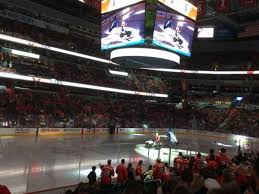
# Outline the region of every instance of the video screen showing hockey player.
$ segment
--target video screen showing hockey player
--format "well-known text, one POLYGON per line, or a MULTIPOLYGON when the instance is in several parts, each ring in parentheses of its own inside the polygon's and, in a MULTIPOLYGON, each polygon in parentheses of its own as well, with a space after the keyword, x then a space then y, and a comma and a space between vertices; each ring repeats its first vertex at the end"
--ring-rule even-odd
POLYGON ((185 17, 175 13, 171 13, 174 11, 166 11, 158 10, 156 16, 156 20, 154 29, 153 40, 153 44, 154 44, 179 53, 189 57, 190 55, 191 57, 191 49, 194 32, 195 24, 193 21, 185 17))
POLYGON ((127 8, 122 9, 115 13, 109 13, 102 16, 102 23, 101 44, 101 48, 102 50, 126 46, 139 44, 144 43, 145 11, 145 3, 141 3, 127 8))

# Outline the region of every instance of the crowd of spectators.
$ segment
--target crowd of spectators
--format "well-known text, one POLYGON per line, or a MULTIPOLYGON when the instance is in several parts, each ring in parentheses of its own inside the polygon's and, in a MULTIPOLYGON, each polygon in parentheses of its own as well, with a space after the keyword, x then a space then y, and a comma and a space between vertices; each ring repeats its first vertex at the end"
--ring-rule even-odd
POLYGON ((256 110, 251 110, 243 108, 232 107, 226 108, 218 108, 210 106, 204 107, 189 106, 176 109, 175 105, 163 103, 148 101, 144 99, 140 100, 138 97, 134 97, 129 100, 125 99, 118 99, 114 100, 112 94, 86 95, 76 95, 70 94, 68 90, 64 88, 60 89, 56 92, 51 93, 35 92, 28 90, 13 90, 8 88, 1 95, 1 112, 5 121, 14 121, 20 125, 16 127, 70 127, 89 128, 94 127, 101 128, 109 126, 113 122, 116 126, 121 127, 142 128, 144 124, 151 128, 161 128, 168 127, 210 131, 225 132, 254 136, 259 136, 258 131, 258 124, 259 112, 256 110))
POLYGON ((86 37, 75 36, 70 33, 62 33, 56 32, 50 29, 46 29, 22 23, 4 18, 1 17, 0 20, 1 21, 0 28, 1 33, 12 36, 32 41, 46 45, 52 46, 65 49, 82 53, 91 54, 97 56, 101 56, 100 50, 99 41, 95 39, 90 39, 86 37))
POLYGON ((107 160, 107 164, 103 165, 100 164, 101 174, 97 175, 95 171, 96 167, 94 166, 88 176, 89 182, 88 183, 80 183, 75 191, 69 190, 65 194, 95 194, 99 193, 134 194, 230 194, 257 194, 259 187, 259 153, 243 153, 239 147, 236 155, 232 158, 227 154, 227 150, 223 148, 216 154, 212 148, 206 157, 202 157, 200 153, 198 153, 194 156, 184 156, 180 151, 179 156, 174 158, 173 165, 163 162, 159 158, 153 165, 149 165, 145 171, 142 160, 141 159, 134 168, 131 163, 126 164, 125 159, 122 159, 120 164, 114 169, 111 160, 107 160), (101 177, 100 178, 98 182, 97 177, 101 177))

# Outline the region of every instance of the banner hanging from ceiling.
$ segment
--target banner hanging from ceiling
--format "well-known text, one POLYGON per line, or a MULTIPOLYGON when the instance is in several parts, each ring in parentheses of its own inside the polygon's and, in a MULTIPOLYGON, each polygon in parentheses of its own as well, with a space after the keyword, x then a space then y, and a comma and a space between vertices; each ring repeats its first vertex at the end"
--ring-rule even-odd
POLYGON ((201 17, 206 15, 206 0, 197 0, 196 4, 197 8, 197 13, 198 17, 201 17))
POLYGON ((230 0, 217 0, 216 3, 216 8, 217 12, 221 13, 224 12, 229 12, 230 8, 230 0))
POLYGON ((256 7, 257 3, 257 1, 255 0, 239 0, 239 3, 241 7, 256 7))

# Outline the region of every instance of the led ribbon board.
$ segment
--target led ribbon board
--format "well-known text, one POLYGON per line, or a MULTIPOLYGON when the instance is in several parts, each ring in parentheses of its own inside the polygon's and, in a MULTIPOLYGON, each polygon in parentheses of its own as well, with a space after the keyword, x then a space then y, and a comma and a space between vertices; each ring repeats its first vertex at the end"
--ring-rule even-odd
POLYGON ((124 48, 120 49, 114 50, 111 52, 111 56, 110 58, 111 60, 116 58, 125 57, 141 57, 154 58, 166 60, 180 64, 180 56, 174 53, 162 50, 146 48, 124 48))
POLYGON ((185 0, 157 0, 161 3, 176 11, 185 16, 191 19, 196 21, 197 17, 197 7, 190 3, 185 0))
POLYGON ((110 92, 120 93, 125 94, 154 97, 167 98, 168 96, 167 94, 163 94, 146 92, 136 91, 120 89, 107 87, 99 86, 92 85, 79 83, 63 81, 58 80, 54 79, 45 78, 39 77, 29 76, 6 72, 0 72, 0 77, 3 78, 19 80, 34 82, 57 85, 65 86, 79 88, 95 90, 110 92))
POLYGON ((60 53, 70 55, 76 57, 87 59, 95 61, 110 64, 117 65, 119 65, 108 60, 92 56, 80 53, 67 50, 50 46, 44 45, 36 42, 30 41, 24 39, 18 38, 11 36, 3 34, 0 34, 0 39, 2 40, 16 43, 28 46, 33 47, 44 49, 60 53))

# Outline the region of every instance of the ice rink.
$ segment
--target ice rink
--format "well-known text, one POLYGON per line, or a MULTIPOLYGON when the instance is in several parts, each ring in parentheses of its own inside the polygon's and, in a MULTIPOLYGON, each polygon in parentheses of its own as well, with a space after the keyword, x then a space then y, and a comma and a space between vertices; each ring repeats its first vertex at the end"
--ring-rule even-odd
MULTIPOLYGON (((138 147, 146 141, 152 138, 152 134, 148 135, 139 134, 123 135, 116 136, 95 134, 97 135, 87 135, 83 137, 77 136, 41 137, 37 138, 32 136, 8 137, 1 137, 0 146, 0 184, 6 184, 14 194, 29 192, 47 189, 69 185, 76 184, 81 181, 87 181, 86 177, 92 165, 98 166, 101 163, 105 163, 107 159, 112 159, 115 167, 121 158, 125 158, 129 162, 136 163, 139 159, 143 159, 147 165, 148 163, 147 154, 145 150, 138 150, 138 147)), ((215 144, 215 140, 204 137, 197 137, 183 135, 178 137, 179 145, 174 149, 191 150, 193 154, 198 151, 205 153, 211 148, 219 149, 222 146, 215 144)), ((227 150, 232 155, 238 149, 235 147, 228 147, 227 150)), ((149 157, 153 159, 157 158, 157 153, 152 152, 149 157)), ((167 153, 161 153, 166 158, 167 153)))

